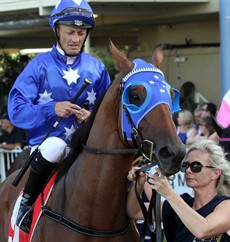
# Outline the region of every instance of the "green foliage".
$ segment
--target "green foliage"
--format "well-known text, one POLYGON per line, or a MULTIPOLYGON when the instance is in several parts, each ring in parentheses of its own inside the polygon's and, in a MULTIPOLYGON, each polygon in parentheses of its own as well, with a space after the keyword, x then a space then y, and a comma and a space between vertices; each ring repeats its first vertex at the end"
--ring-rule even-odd
POLYGON ((117 72, 115 68, 114 61, 111 55, 107 50, 100 48, 92 48, 91 50, 91 54, 95 57, 102 61, 106 67, 109 73, 111 80, 113 81, 117 72))
MULTIPOLYGON (((3 53, 4 54, 0 54, 0 95, 3 96, 7 96, 15 81, 18 76, 24 68, 26 64, 22 62, 21 59, 23 56, 19 53, 15 54, 11 54, 3 53)), ((94 48, 96 49, 91 49, 91 54, 102 61, 106 67, 110 75, 112 81, 114 79, 117 72, 115 69, 114 62, 109 52, 109 51, 106 50, 102 48, 94 48)), ((31 58, 35 56, 35 55, 31 56, 29 57, 31 58)))
POLYGON ((0 78, 1 86, 0 91, 1 89, 1 95, 7 95, 13 84, 16 78, 19 73, 19 68, 20 70, 18 59, 17 61, 17 57, 11 56, 5 53, 4 52, 1 56, 0 54, 0 78))
POLYGON ((22 61, 24 56, 20 55, 19 53, 17 54, 10 54, 4 53, 0 55, 0 92, 1 96, 9 95, 8 94, 15 81, 17 77, 23 69, 25 65, 26 64, 22 61))

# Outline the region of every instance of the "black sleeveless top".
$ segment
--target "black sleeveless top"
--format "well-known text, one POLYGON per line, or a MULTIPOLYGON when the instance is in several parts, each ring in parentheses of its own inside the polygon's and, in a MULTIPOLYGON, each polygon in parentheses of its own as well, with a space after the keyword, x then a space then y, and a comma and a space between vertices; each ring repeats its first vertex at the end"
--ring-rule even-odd
MULTIPOLYGON (((167 240, 167 242, 217 242, 218 240, 218 236, 216 237, 200 240, 194 237, 194 236, 184 225, 180 219, 170 205, 167 200, 164 202, 162 215, 165 235, 167 240)), ((204 217, 205 217, 213 211, 218 204, 225 200, 230 199, 228 196, 216 195, 212 200, 203 207, 200 209, 195 212, 197 212, 204 217)), ((194 199, 188 194, 186 193, 181 195, 181 196, 186 203, 191 207, 192 207, 194 199)), ((224 233, 222 237, 221 242, 229 242, 230 240, 230 236, 226 233, 224 233)))

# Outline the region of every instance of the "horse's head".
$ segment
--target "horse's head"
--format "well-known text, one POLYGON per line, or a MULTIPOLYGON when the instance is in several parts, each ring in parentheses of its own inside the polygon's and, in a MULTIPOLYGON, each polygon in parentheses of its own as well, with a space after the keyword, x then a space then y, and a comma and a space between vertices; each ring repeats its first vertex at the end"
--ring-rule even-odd
POLYGON ((160 69, 163 58, 163 51, 159 46, 153 50, 152 63, 148 63, 140 59, 129 61, 125 55, 123 54, 111 43, 110 49, 115 62, 115 66, 120 72, 122 95, 121 132, 124 140, 130 144, 135 144, 141 147, 141 151, 146 158, 157 163, 163 174, 168 175, 174 174, 179 170, 181 162, 185 154, 185 148, 177 134, 175 125, 171 115, 175 112, 179 110, 179 92, 171 87, 164 78, 164 74, 160 69))
POLYGON ((227 153, 226 157, 230 162, 230 126, 226 127, 228 128, 224 128, 219 124, 218 124, 217 120, 212 116, 211 115, 213 125, 215 130, 219 137, 219 144, 223 147, 225 152, 227 153))

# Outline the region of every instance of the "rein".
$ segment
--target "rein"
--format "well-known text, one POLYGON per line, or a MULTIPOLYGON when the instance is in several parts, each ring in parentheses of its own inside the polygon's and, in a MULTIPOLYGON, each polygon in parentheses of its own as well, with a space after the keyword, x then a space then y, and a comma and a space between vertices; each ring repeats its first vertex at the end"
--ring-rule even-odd
POLYGON ((48 218, 60 224, 65 226, 70 229, 74 231, 85 235, 97 237, 104 237, 108 238, 109 237, 113 237, 118 236, 123 234, 129 229, 130 225, 130 220, 127 220, 126 224, 122 227, 114 230, 96 230, 82 226, 79 224, 69 219, 62 215, 52 211, 53 210, 48 209, 43 203, 42 208, 42 213, 48 218))
MULTIPOLYGON (((62 214, 54 212, 49 208, 45 206, 44 198, 44 194, 42 190, 41 197, 41 206, 42 214, 53 221, 65 226, 73 231, 86 235, 96 237, 107 237, 105 238, 118 236, 123 234, 129 229, 130 225, 130 220, 127 219, 127 220, 124 226, 117 229, 111 230, 97 230, 85 227, 62 215, 62 214)), ((65 184, 66 179, 66 175, 64 181, 65 184)), ((64 187, 64 194, 65 192, 65 185, 64 187)), ((62 202, 64 202, 63 199, 62 202)))
POLYGON ((99 154, 138 154, 140 153, 140 149, 103 149, 91 147, 87 146, 83 144, 83 148, 86 152, 90 153, 99 154))
MULTIPOLYGON (((162 242, 162 238, 161 219, 161 195, 154 190, 152 188, 152 194, 149 206, 148 211, 147 210, 142 199, 141 194, 138 193, 137 188, 137 181, 135 184, 135 192, 144 217, 144 222, 140 236, 140 242, 144 242, 147 228, 149 229, 151 237, 152 242, 162 242), (153 222, 153 215, 154 213, 155 221, 155 225, 153 222)), ((148 166, 143 167, 137 171, 137 180, 139 175, 141 172, 145 172, 157 164, 150 163, 152 164, 146 165, 148 166)))

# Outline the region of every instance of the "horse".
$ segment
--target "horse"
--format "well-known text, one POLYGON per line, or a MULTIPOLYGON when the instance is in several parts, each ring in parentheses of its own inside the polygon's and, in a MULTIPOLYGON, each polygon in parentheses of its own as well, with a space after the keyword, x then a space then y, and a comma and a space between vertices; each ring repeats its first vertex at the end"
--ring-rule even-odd
MULTIPOLYGON (((141 153, 150 161, 156 162, 164 175, 169 176, 179 171, 182 160, 185 154, 185 147, 177 135, 172 116, 173 110, 177 110, 178 93, 165 81, 161 66, 163 58, 163 50, 159 47, 155 48, 152 55, 152 63, 148 63, 140 59, 130 61, 111 41, 109 50, 115 62, 115 66, 119 72, 115 79, 111 84, 101 101, 97 104, 90 117, 82 128, 78 128, 72 137, 69 154, 59 165, 57 169, 58 174, 49 198, 44 206, 44 210, 56 215, 58 219, 54 220, 44 214, 40 218, 35 227, 31 241, 48 242, 52 241, 61 242, 66 241, 71 242, 75 241, 82 242, 136 242, 140 240, 133 223, 126 215, 126 204, 128 185, 127 175, 136 156, 141 153)), ((0 188, 0 242, 6 242, 8 237, 8 229, 14 205, 17 198, 25 183, 26 175, 22 178, 17 187, 10 185, 17 175, 16 171, 5 179, 0 188)))

